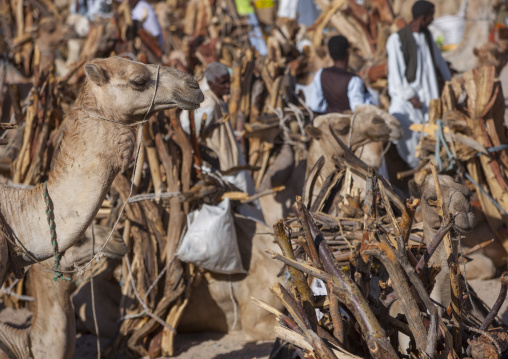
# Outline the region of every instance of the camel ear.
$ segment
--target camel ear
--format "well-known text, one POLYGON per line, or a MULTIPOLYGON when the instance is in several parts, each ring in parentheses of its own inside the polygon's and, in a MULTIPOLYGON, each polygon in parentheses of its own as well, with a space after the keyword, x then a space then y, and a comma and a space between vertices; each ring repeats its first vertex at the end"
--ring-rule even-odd
POLYGON ((321 130, 311 125, 307 125, 304 130, 311 138, 319 140, 321 138, 322 132, 321 130))
POLYGON ((109 79, 108 78, 106 71, 96 64, 90 63, 86 65, 85 65, 84 69, 87 76, 89 80, 100 86, 101 86, 107 83, 109 79))

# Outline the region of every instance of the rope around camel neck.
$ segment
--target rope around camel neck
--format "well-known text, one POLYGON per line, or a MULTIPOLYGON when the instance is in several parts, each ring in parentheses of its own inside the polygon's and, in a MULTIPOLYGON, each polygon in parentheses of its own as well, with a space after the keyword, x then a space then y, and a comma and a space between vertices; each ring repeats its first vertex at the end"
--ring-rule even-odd
POLYGON ((52 269, 54 273, 53 280, 64 279, 70 282, 71 278, 69 277, 64 277, 61 268, 61 260, 62 254, 58 250, 58 246, 56 238, 55 224, 52 218, 53 216, 53 212, 50 205, 50 200, 48 191, 47 186, 48 182, 46 180, 43 185, 43 195, 46 206, 46 210, 47 220, 49 226, 51 239, 51 243, 53 247, 53 253, 55 261, 55 265, 52 269))

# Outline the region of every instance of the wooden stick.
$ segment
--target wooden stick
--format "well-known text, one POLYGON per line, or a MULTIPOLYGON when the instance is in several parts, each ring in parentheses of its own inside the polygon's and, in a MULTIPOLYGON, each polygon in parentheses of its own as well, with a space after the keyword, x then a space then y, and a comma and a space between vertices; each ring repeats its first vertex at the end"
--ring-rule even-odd
POLYGON ((403 311, 406 316, 409 326, 415 338, 416 346, 421 353, 426 353, 427 334, 421 313, 418 307, 418 303, 414 296, 410 286, 406 278, 404 270, 398 261, 390 258, 395 258, 395 255, 388 246, 384 245, 382 250, 377 249, 365 250, 363 254, 375 256, 381 262, 388 272, 393 285, 394 290, 396 291, 403 311))
POLYGON ((398 358, 396 353, 387 340, 385 333, 356 285, 345 273, 339 277, 333 276, 325 272, 308 265, 287 258, 269 249, 264 250, 274 258, 282 262, 314 277, 322 280, 326 283, 330 282, 333 283, 334 293, 337 297, 353 314, 359 324, 363 334, 366 338, 369 349, 374 358, 398 358))
POLYGON ((333 283, 329 282, 327 284, 329 291, 328 295, 330 304, 329 306, 331 319, 332 319, 333 329, 333 335, 339 342, 343 346, 345 346, 345 339, 347 338, 344 331, 344 327, 341 314, 340 313, 339 302, 337 298, 333 293, 333 283))
POLYGON ((166 192, 166 187, 162 180, 160 169, 160 164, 159 159, 156 148, 154 144, 153 138, 148 126, 143 126, 143 139, 147 161, 149 166, 155 193, 158 194, 166 192))
MULTIPOLYGON (((201 174, 202 162, 199 149, 199 146, 196 135, 196 128, 194 120, 194 111, 189 111, 190 125, 190 133, 191 141, 194 153, 194 161, 196 166, 196 170, 198 174, 201 174)), ((203 116, 205 118, 201 121, 204 122, 206 119, 206 112, 203 116)))
POLYGON ((494 242, 496 240, 493 238, 489 240, 476 245, 470 249, 464 250, 464 256, 470 255, 471 254, 477 251, 486 247, 494 242))
POLYGON ((401 233, 403 236, 405 244, 407 243, 410 235, 413 223, 416 210, 420 203, 420 199, 410 199, 412 200, 407 199, 405 202, 405 209, 402 216, 401 223, 401 233))
MULTIPOLYGON (((460 284, 460 271, 458 263, 457 249, 457 245, 452 242, 449 230, 444 237, 444 245, 450 273, 452 316, 453 320, 457 322, 460 326, 462 323, 461 312, 462 314, 462 292, 460 284)), ((442 194, 437 174, 436 168, 432 164, 430 165, 435 184, 437 197, 436 202, 438 213, 444 221, 449 216, 448 212, 445 216, 444 210, 442 194)), ((454 348, 457 353, 461 353, 462 341, 462 337, 460 329, 453 328, 452 333, 454 344, 454 348)))
MULTIPOLYGON (((317 320, 314 308, 314 297, 309 287, 306 279, 303 273, 292 267, 288 268, 292 280, 298 291, 303 303, 303 308, 307 317, 311 321, 313 328, 317 328, 317 320)), ((289 258, 295 260, 294 253, 286 233, 282 219, 278 221, 273 227, 274 231, 274 237, 278 244, 284 256, 289 258)))
POLYGON ((424 268, 435 251, 443 239, 446 234, 447 234, 454 224, 454 217, 448 215, 448 218, 443 222, 424 252, 415 268, 416 273, 420 273, 420 271, 424 268))
POLYGON ((345 272, 338 266, 328 245, 319 231, 307 210, 300 201, 301 205, 297 209, 302 213, 298 213, 298 217, 301 218, 302 225, 306 224, 309 228, 313 245, 317 247, 319 255, 319 259, 328 272, 332 274, 335 291, 334 292, 342 303, 344 303, 353 314, 359 324, 366 339, 371 355, 375 358, 398 358, 397 354, 387 339, 384 332, 365 299, 357 286, 345 272))
POLYGON ((305 207, 300 196, 297 196, 295 204, 293 204, 292 209, 297 215, 302 226, 304 230, 306 242, 309 250, 309 255, 311 259, 314 264, 318 269, 322 269, 323 267, 321 263, 313 240, 312 241, 312 236, 308 222, 305 219, 305 207))
POLYGON ((483 322, 479 330, 483 331, 487 331, 490 325, 498 313, 507 296, 508 284, 508 272, 504 272, 501 278, 501 287, 500 292, 496 301, 494 305, 489 313, 483 322))
MULTIPOLYGON (((170 122, 175 134, 173 138, 176 143, 180 148, 182 152, 182 160, 180 174, 182 191, 186 192, 190 191, 193 162, 193 144, 188 139, 183 129, 179 120, 176 115, 176 109, 173 109, 166 112, 170 120, 170 122)), ((189 214, 189 203, 186 201, 183 206, 185 214, 189 214)), ((158 130, 156 138, 163 135, 158 130)), ((199 154, 199 147, 198 150, 199 161, 201 161, 199 154)))

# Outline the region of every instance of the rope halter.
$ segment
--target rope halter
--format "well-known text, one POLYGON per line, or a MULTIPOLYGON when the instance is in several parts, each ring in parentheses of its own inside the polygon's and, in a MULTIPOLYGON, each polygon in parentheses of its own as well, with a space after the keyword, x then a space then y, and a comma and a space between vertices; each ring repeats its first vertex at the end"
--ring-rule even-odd
POLYGON ((96 119, 102 120, 130 127, 136 126, 140 124, 144 123, 148 121, 147 117, 153 108, 158 88, 159 82, 160 65, 157 66, 155 88, 154 86, 154 91, 150 105, 142 120, 134 123, 127 123, 119 121, 112 120, 99 115, 93 111, 86 109, 82 107, 74 107, 84 112, 90 116, 96 119))

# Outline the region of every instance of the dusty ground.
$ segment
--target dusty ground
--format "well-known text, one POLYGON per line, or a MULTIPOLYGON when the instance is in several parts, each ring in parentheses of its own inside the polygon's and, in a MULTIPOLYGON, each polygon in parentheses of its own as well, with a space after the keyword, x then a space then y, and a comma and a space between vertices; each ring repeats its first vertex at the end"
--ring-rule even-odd
MULTIPOLYGON (((190 333, 178 334, 175 341, 175 354, 174 359, 249 359, 253 358, 262 359, 268 359, 273 343, 274 342, 254 342, 248 341, 242 331, 237 331, 227 334, 209 332, 201 333, 190 333)), ((26 309, 15 310, 10 308, 5 308, 0 300, 0 322, 4 323, 8 323, 16 327, 24 327, 28 326, 31 320, 31 313, 26 309)), ((93 359, 97 358, 97 338, 93 335, 82 335, 78 334, 75 351, 73 359, 93 359)), ((107 346, 108 340, 102 337, 100 343, 102 347, 107 346)), ((0 359, 4 358, 0 353, 0 359)))
MULTIPOLYGON (((214 333, 210 332, 189 334, 178 334, 175 343, 175 355, 172 359, 249 359, 253 358, 262 359, 268 359, 273 342, 263 342, 253 343, 246 340, 243 332, 238 331, 233 333, 227 334, 214 333)), ((77 340, 76 350, 73 359, 93 359, 97 358, 96 341, 96 337, 91 335, 79 336, 77 340)), ((101 341, 101 346, 107 342, 101 341)))
MULTIPOLYGON (((242 331, 237 331, 229 334, 225 334, 209 332, 202 333, 178 334, 175 343, 175 359, 249 359, 253 358, 262 359, 268 359, 273 343, 269 342, 249 342, 242 331)), ((491 280, 478 280, 470 281, 469 285, 478 293, 488 306, 492 306, 496 299, 500 288, 500 282, 498 278, 491 280)), ((78 335, 75 353, 72 359, 97 359, 96 337, 92 335, 78 335)), ((7 322, 16 326, 25 326, 29 323, 31 315, 28 309, 14 310, 0 306, 0 322, 7 322)), ((499 318, 508 324, 508 301, 504 303, 499 313, 499 318)), ((107 340, 101 338, 101 346, 107 345, 107 340)))

